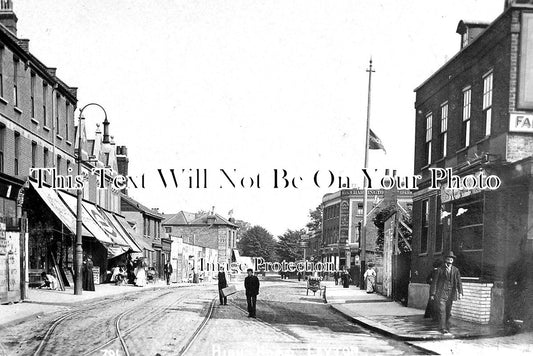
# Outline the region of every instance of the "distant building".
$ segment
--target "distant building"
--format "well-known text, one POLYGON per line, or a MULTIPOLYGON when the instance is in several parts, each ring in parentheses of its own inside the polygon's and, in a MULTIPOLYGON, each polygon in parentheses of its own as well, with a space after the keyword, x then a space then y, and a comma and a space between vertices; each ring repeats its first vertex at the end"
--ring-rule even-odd
POLYGON ((133 226, 138 235, 142 236, 142 244, 146 246, 143 253, 148 265, 155 268, 160 278, 164 278, 164 272, 163 270, 165 262, 170 258, 172 240, 162 233, 161 226, 164 219, 164 215, 153 209, 148 208, 131 197, 121 194, 121 208, 122 214, 133 226))
MULTIPOLYGON (((323 213, 321 252, 322 262, 333 262, 338 269, 350 269, 354 282, 359 283, 360 269, 360 244, 361 226, 363 219, 363 189, 344 189, 324 196, 322 201, 323 213)), ((376 245, 377 229, 372 220, 376 212, 390 204, 397 202, 409 210, 413 196, 410 191, 402 190, 394 194, 390 191, 379 189, 368 189, 367 210, 366 264, 372 263, 379 269, 382 264, 382 253, 378 250, 376 245)), ((378 284, 382 277, 378 272, 378 284)))
POLYGON ((500 323, 509 319, 525 320, 533 326, 533 262, 533 221, 531 208, 533 204, 532 182, 533 150, 533 1, 506 1, 504 12, 490 24, 460 21, 456 31, 460 36, 460 51, 426 80, 416 90, 416 120, 414 172, 423 178, 413 199, 413 253, 409 302, 410 306, 425 307, 428 294, 425 279, 435 259, 443 259, 450 249, 457 255, 456 266, 460 269, 464 284, 465 298, 453 306, 452 314, 457 317, 482 323, 500 323), (449 190, 443 180, 431 190, 431 169, 451 168, 454 175, 461 179, 473 180, 492 175, 498 176, 502 182, 501 188, 490 190, 472 186, 457 190, 449 190))
POLYGON ((233 251, 236 247, 237 234, 238 226, 233 222, 233 218, 226 219, 213 211, 197 216, 193 214, 182 211, 176 214, 169 215, 162 224, 167 234, 182 238, 184 243, 211 248, 217 249, 218 253, 218 264, 228 266, 231 262, 235 261, 233 251))

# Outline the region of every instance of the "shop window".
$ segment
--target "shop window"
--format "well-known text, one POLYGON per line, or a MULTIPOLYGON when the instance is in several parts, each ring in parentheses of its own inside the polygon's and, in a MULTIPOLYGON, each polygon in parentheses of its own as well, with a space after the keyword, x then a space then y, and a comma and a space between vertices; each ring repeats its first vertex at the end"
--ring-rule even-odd
POLYGON ((461 251, 478 251, 483 249, 482 240, 483 242, 483 201, 476 201, 468 203, 455 205, 453 212, 453 233, 454 245, 461 251))
POLYGON ((441 204, 441 200, 440 196, 438 196, 436 202, 437 209, 436 210, 436 215, 437 213, 436 219, 437 223, 436 228, 436 234, 434 252, 437 253, 442 253, 443 249, 443 236, 444 232, 443 230, 444 222, 446 219, 446 217, 443 218, 443 215, 444 209, 441 204))

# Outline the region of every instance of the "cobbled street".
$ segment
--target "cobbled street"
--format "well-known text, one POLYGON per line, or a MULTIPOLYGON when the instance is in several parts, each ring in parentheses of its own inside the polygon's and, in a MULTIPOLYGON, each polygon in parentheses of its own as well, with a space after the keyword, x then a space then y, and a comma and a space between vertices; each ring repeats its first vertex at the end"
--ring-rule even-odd
POLYGON ((402 342, 389 339, 353 324, 332 310, 319 295, 307 295, 304 282, 262 282, 257 305, 257 319, 247 318, 246 299, 243 290, 228 298, 228 306, 219 306, 217 287, 206 285, 138 292, 82 305, 2 330, 0 341, 4 353, 8 355, 229 355, 292 355, 419 354, 419 350, 402 342))

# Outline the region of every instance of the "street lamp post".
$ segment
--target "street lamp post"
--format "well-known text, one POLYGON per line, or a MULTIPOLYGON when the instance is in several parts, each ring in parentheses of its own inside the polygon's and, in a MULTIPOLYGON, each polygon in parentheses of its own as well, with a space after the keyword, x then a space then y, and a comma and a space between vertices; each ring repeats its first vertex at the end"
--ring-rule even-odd
MULTIPOLYGON (((76 223, 76 237, 75 260, 75 270, 74 293, 76 295, 82 295, 82 267, 83 259, 82 236, 82 210, 83 186, 77 188, 77 200, 76 223)), ((104 108, 100 104, 94 103, 89 103, 80 110, 78 122, 78 147, 76 161, 77 159, 77 175, 81 177, 81 165, 83 160, 82 155, 82 146, 81 148, 82 139, 81 124, 83 119, 83 111, 90 106, 97 106, 103 110, 105 117, 105 122, 107 119, 107 114, 104 108)))

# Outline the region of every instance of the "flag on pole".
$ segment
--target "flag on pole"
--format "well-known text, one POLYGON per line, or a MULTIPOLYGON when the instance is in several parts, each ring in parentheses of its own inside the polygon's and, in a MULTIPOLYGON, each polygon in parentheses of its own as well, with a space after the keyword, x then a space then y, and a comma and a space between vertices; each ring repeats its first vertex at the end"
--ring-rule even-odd
POLYGON ((386 154, 386 151, 382 142, 372 130, 370 128, 369 133, 369 149, 382 149, 386 154))

